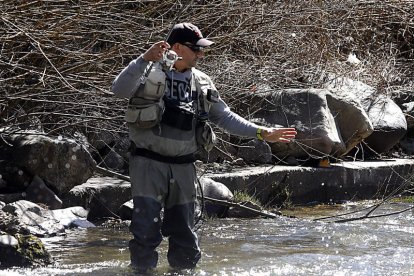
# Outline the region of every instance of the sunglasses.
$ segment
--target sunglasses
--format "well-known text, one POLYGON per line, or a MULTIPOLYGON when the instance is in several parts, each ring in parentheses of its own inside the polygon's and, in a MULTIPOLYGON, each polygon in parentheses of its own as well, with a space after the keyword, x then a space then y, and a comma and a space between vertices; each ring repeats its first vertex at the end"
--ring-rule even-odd
POLYGON ((184 43, 183 45, 187 46, 189 48, 194 52, 200 52, 205 50, 205 47, 191 44, 189 43, 184 43))

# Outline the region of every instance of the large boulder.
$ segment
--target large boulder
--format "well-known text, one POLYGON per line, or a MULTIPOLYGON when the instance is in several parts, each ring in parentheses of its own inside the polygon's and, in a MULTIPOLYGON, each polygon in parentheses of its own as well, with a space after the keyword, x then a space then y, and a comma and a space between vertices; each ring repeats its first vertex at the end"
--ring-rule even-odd
POLYGON ((372 101, 368 104, 368 114, 374 126, 374 131, 365 141, 369 149, 370 149, 375 153, 382 153, 387 152, 399 142, 405 135, 407 131, 407 122, 401 109, 390 98, 382 96, 377 96, 377 99, 372 101))
POLYGON ((335 119, 337 127, 345 146, 344 152, 338 152, 336 156, 341 156, 348 153, 362 141, 371 135, 373 131, 373 127, 368 115, 355 95, 341 90, 330 90, 330 93, 326 95, 326 97, 329 108, 335 119))
POLYGON ((407 121, 401 108, 388 96, 377 91, 372 87, 362 82, 340 77, 336 77, 326 83, 326 87, 347 93, 351 93, 357 96, 360 102, 368 116, 373 126, 373 133, 364 140, 371 153, 383 153, 388 151, 399 142, 402 137, 407 133, 407 121))
POLYGON ((66 193, 75 186, 83 183, 93 175, 96 164, 89 153, 82 145, 71 139, 59 137, 55 138, 51 138, 41 134, 16 134, 14 135, 3 136, 3 140, 0 140, 0 156, 31 174, 32 176, 37 175, 41 178, 59 195, 66 193))
POLYGON ((258 105, 262 108, 254 113, 254 120, 259 123, 264 122, 272 126, 282 125, 288 127, 295 127, 298 132, 294 143, 275 143, 271 144, 272 153, 281 158, 288 156, 300 157, 317 156, 325 156, 329 155, 338 157, 343 155, 350 151, 353 147, 371 134, 373 130, 367 115, 356 99, 349 94, 346 96, 336 94, 335 92, 327 89, 288 89, 288 90, 259 93, 253 96, 252 100, 248 101, 253 105, 258 105), (353 121, 351 125, 349 119, 353 121))

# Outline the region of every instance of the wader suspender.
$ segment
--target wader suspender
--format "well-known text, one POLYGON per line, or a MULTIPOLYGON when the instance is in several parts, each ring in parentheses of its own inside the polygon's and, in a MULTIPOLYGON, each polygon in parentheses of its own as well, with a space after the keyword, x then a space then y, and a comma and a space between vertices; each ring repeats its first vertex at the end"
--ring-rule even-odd
POLYGON ((203 122, 207 121, 208 117, 208 112, 206 109, 206 105, 204 96, 200 86, 198 80, 196 80, 196 75, 193 71, 192 73, 191 84, 192 89, 195 89, 196 95, 197 107, 196 112, 197 124, 201 122, 203 122))

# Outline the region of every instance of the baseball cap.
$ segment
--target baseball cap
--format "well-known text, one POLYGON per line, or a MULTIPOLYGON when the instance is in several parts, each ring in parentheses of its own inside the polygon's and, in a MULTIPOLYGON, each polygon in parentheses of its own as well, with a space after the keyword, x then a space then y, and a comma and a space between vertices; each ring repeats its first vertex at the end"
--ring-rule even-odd
POLYGON ((202 33, 201 32, 198 27, 197 27, 191 23, 181 23, 174 25, 174 26, 167 40, 167 41, 171 46, 175 43, 190 43, 190 44, 199 46, 204 47, 205 47, 209 46, 215 42, 213 42, 203 37, 202 33))

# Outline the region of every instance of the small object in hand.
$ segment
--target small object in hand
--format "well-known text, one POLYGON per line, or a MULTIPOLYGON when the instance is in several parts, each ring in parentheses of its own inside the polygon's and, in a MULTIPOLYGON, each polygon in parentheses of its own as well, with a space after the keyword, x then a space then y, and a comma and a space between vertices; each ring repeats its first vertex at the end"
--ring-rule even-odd
POLYGON ((166 68, 171 71, 175 62, 180 59, 181 59, 177 54, 177 53, 171 50, 168 50, 164 52, 163 59, 163 63, 166 68))

